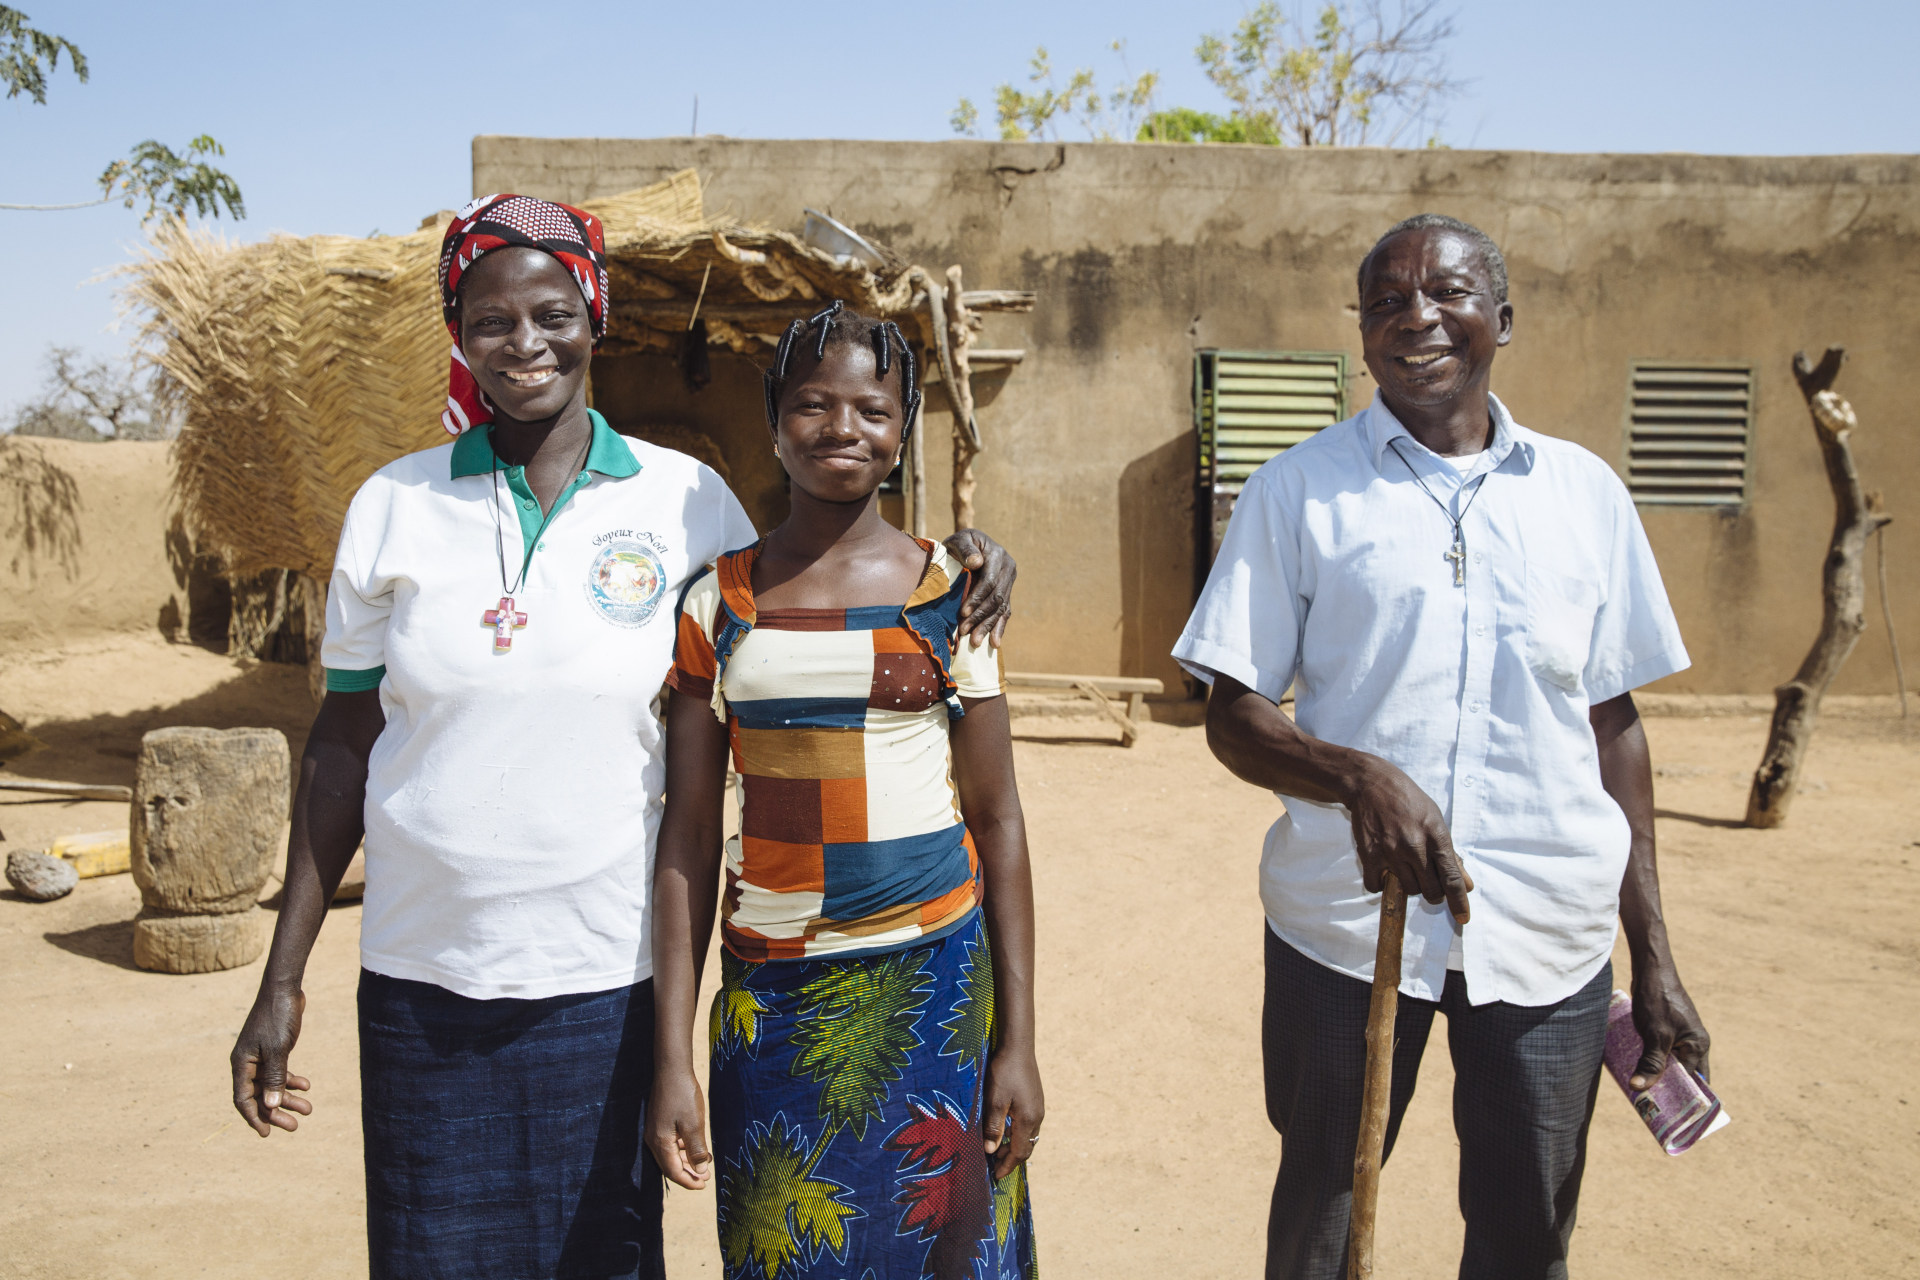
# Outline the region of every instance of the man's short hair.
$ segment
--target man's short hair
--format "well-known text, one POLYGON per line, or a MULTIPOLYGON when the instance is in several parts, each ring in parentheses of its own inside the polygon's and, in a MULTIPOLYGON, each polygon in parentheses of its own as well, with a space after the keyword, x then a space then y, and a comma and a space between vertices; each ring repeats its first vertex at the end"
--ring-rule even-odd
POLYGON ((1426 229, 1441 229, 1461 235, 1476 246, 1483 257, 1497 301, 1503 303, 1508 302, 1508 276, 1503 254, 1493 239, 1482 230, 1462 220, 1441 214, 1421 213, 1403 220, 1393 226, 1379 238, 1362 260, 1357 273, 1357 287, 1363 288, 1366 269, 1371 260, 1388 241, 1403 233, 1426 229))

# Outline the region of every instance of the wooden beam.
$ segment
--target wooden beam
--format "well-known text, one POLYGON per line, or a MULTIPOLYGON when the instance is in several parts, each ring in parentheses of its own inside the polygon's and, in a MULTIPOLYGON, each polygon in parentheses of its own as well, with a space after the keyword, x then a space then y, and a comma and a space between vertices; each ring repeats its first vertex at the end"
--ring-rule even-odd
POLYGON ((966 309, 971 311, 1025 313, 1034 310, 1037 295, 1034 291, 1012 290, 967 290, 962 293, 961 300, 966 309))
POLYGON ((1082 683, 1090 683, 1104 693, 1121 694, 1160 694, 1164 692, 1163 682, 1154 678, 1073 675, 1049 673, 1007 672, 1004 677, 1007 684, 1014 687, 1060 689, 1078 689, 1082 683))
MULTIPOLYGON (((700 309, 700 316, 726 322, 745 329, 777 333, 794 319, 803 319, 819 309, 819 303, 796 300, 792 303, 762 303, 736 304, 705 302, 700 309)), ((638 299, 614 303, 612 318, 616 323, 623 320, 651 327, 674 326, 683 331, 693 316, 693 299, 638 299)))
POLYGON ((1082 679, 1076 685, 1077 690, 1094 703, 1101 711, 1118 725, 1122 734, 1122 745, 1129 747, 1134 745, 1139 732, 1137 723, 1110 701, 1101 689, 1090 680, 1082 679))
MULTIPOLYGON (((778 332, 791 320, 804 317, 820 309, 818 303, 797 299, 790 303, 734 303, 704 302, 700 309, 701 315, 743 327, 778 332)), ((677 324, 683 329, 693 316, 693 300, 689 298, 633 299, 614 302, 613 317, 651 326, 677 324)), ((1034 294, 1005 291, 967 291, 962 295, 973 309, 987 311, 1031 311, 1034 294), (1008 296, 1027 299, 1025 305, 993 305, 973 307, 974 297, 1002 298, 1008 296)), ((999 362, 1018 363, 1024 352, 982 351, 977 358, 1009 357, 999 362)))
POLYGON ((35 779, 0 776, 0 790, 48 794, 72 800, 98 800, 130 802, 132 798, 131 789, 125 786, 84 784, 35 779))

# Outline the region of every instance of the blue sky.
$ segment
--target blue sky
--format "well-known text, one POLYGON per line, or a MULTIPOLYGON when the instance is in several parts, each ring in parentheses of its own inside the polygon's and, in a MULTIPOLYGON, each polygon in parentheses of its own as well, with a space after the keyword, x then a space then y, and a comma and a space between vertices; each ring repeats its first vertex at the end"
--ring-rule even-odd
MULTIPOLYGON (((997 81, 1019 78, 1035 45, 1047 45, 1058 69, 1118 70, 1106 45, 1124 38, 1131 68, 1161 72, 1161 103, 1222 109, 1191 53, 1202 32, 1228 30, 1247 2, 973 3, 963 6, 738 1, 729 5, 458 3, 336 1, 321 5, 174 0, 167 5, 13 0, 39 28, 71 38, 90 58, 92 81, 82 86, 62 67, 42 107, 23 97, 0 103, 0 202, 49 203, 91 198, 100 169, 148 136, 178 147, 203 131, 221 140, 250 212, 228 234, 401 232, 467 196, 472 135, 655 136, 687 132, 696 93, 701 131, 747 137, 950 138, 949 115, 962 93, 986 103, 997 81)), ((1452 146, 1563 151, 1680 151, 1750 154, 1920 151, 1920 80, 1910 61, 1920 42, 1920 5, 1882 0, 1828 0, 1824 5, 1625 0, 1586 6, 1521 0, 1459 0, 1450 62, 1468 89, 1452 105, 1441 134, 1452 146)), ((55 342, 108 353, 123 349, 111 285, 85 282, 126 259, 141 237, 136 215, 116 205, 65 213, 0 212, 0 227, 16 247, 0 313, 0 422, 39 386, 44 349, 55 342)))

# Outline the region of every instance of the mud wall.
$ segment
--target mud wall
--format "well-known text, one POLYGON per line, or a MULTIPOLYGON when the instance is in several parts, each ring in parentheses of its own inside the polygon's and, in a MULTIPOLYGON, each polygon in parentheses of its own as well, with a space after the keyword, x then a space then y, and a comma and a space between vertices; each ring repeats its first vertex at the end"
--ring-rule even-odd
POLYGON ((0 654, 52 647, 97 634, 184 627, 188 611, 185 567, 177 578, 173 561, 184 552, 184 543, 170 529, 169 472, 164 442, 92 442, 0 436, 0 598, 8 601, 0 631, 0 654))
MULTIPOLYGON (((1344 350, 1352 355, 1354 406, 1372 399, 1356 333, 1353 269, 1380 230, 1415 211, 1443 211, 1480 224, 1502 243, 1510 262, 1517 337, 1496 368, 1495 387, 1523 422, 1623 464, 1629 361, 1638 358, 1740 360, 1759 371, 1748 504, 1732 511, 1648 509, 1643 513, 1696 665, 1661 686, 1668 691, 1763 693, 1794 670, 1818 626, 1820 569, 1833 514, 1819 453, 1788 366, 1794 350, 1846 344, 1852 357, 1839 383, 1863 422, 1854 444, 1863 474, 1889 497, 1891 594, 1910 653, 1920 639, 1920 433, 1908 408, 1914 387, 1907 352, 1920 321, 1913 265, 1920 247, 1920 160, 1910 157, 1747 158, 1470 152, 1296 151, 1248 147, 480 137, 474 141, 474 191, 515 190, 569 201, 631 189, 692 165, 706 181, 709 208, 798 231, 804 205, 826 209, 930 268, 963 263, 969 287, 1033 288, 1041 299, 1033 316, 989 316, 983 346, 1026 348, 1025 364, 984 380, 978 521, 1021 556, 1019 620, 1009 642, 1013 667, 1179 677, 1167 654, 1193 599, 1194 455, 1190 400, 1192 353, 1201 347, 1344 350)), ((1871 586, 1869 631, 1836 687, 1843 692, 1890 692, 1891 665, 1871 586)), ((938 447, 929 449, 937 531, 948 472, 938 447)), ((932 395, 928 444, 948 439, 952 425, 932 395)))

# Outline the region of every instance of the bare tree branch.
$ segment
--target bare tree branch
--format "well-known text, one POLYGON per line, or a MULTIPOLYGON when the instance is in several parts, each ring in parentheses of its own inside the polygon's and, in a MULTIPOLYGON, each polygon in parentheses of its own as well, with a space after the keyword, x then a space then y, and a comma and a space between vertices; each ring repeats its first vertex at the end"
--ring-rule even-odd
POLYGON ((1272 0, 1262 0, 1226 37, 1207 35, 1195 52, 1207 75, 1232 104, 1249 140, 1303 146, 1393 145, 1424 132, 1432 143, 1443 103, 1463 86, 1448 76, 1443 48, 1455 33, 1451 14, 1441 8, 1441 0, 1363 0, 1325 4, 1311 27, 1272 0))

